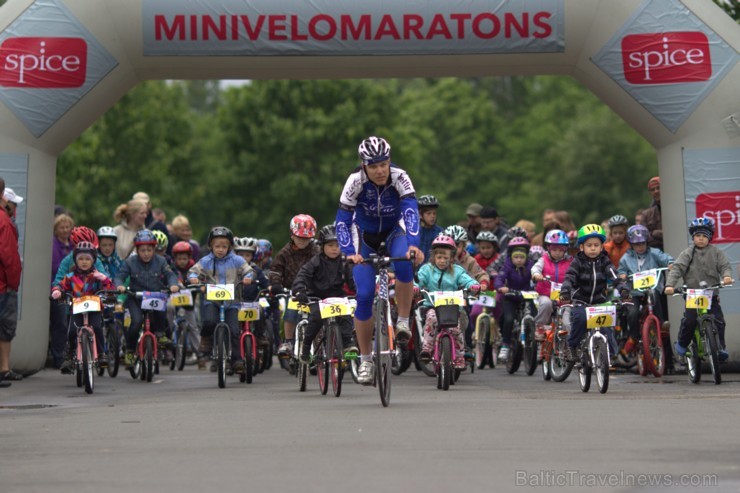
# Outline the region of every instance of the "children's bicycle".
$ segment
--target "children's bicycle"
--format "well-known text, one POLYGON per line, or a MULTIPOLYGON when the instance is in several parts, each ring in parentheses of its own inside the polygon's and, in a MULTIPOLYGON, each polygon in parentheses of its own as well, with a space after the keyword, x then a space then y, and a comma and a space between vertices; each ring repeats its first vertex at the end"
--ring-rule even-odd
POLYGON ((491 368, 495 368, 497 361, 497 357, 501 342, 501 337, 499 327, 493 315, 493 310, 496 305, 496 294, 494 290, 480 293, 474 304, 482 306, 482 311, 478 316, 476 320, 473 336, 473 348, 475 361, 475 365, 478 369, 482 369, 487 365, 491 368))
MULTIPOLYGON (((568 359, 568 346, 567 344, 568 330, 563 323, 565 311, 572 308, 572 304, 564 304, 558 306, 553 317, 552 328, 547 336, 552 342, 546 358, 547 363, 543 362, 543 366, 547 364, 551 379, 556 382, 562 382, 566 380, 571 373, 574 363, 568 359)), ((543 349, 543 356, 545 352, 543 349)))
POLYGON ((579 381, 582 392, 589 392, 592 372, 596 373, 597 384, 599 392, 603 394, 607 392, 609 383, 609 374, 610 358, 609 345, 607 336, 602 330, 616 326, 617 313, 615 304, 608 303, 602 305, 586 306, 586 312, 588 336, 581 341, 580 350, 580 360, 574 364, 579 369, 579 381))
POLYGON ((142 381, 151 382, 154 374, 159 372, 159 348, 157 338, 151 327, 151 316, 153 312, 162 312, 166 311, 168 296, 169 291, 151 292, 149 291, 137 292, 126 290, 126 294, 133 296, 137 299, 141 299, 141 308, 143 316, 143 322, 138 340, 133 364, 129 369, 131 376, 135 379, 140 378, 142 381))
POLYGON ((665 367, 665 356, 661 333, 661 324, 658 318, 654 314, 653 309, 655 302, 655 289, 659 282, 660 276, 667 268, 659 268, 634 273, 628 277, 632 278, 633 290, 645 293, 645 301, 640 319, 640 334, 641 338, 637 345, 638 349, 637 366, 640 375, 645 376, 650 372, 656 377, 662 377, 665 367))
POLYGON ((689 289, 685 285, 673 295, 676 296, 683 296, 685 300, 685 308, 690 309, 696 309, 698 317, 692 340, 688 345, 686 354, 687 372, 691 383, 700 383, 702 371, 701 364, 708 357, 715 385, 721 384, 721 373, 719 359, 720 343, 719 334, 714 315, 710 312, 714 291, 712 290, 733 286, 730 284, 726 285, 721 283, 710 286, 702 280, 700 289, 689 289))
POLYGON ((212 359, 215 361, 217 372, 217 380, 219 388, 225 388, 226 381, 226 377, 230 372, 231 346, 231 333, 225 317, 225 302, 234 300, 234 284, 206 284, 205 288, 206 292, 206 300, 217 305, 219 309, 219 320, 214 328, 213 339, 212 359))
MULTIPOLYGON (((374 324, 373 358, 375 375, 374 384, 378 389, 382 405, 386 407, 390 404, 392 369, 395 360, 398 356, 395 346, 395 334, 390 309, 388 282, 388 268, 393 262, 404 261, 413 261, 413 254, 410 260, 405 257, 392 257, 370 254, 369 258, 363 260, 362 263, 372 265, 377 271, 377 284, 378 288, 373 308, 374 324)), ((378 251, 385 252, 384 243, 378 251)))
POLYGON ((188 353, 193 351, 194 347, 188 336, 189 328, 185 315, 186 310, 194 310, 194 298, 195 292, 190 285, 170 296, 170 301, 176 310, 173 322, 173 337, 174 357, 170 363, 170 370, 183 371, 188 353))
POLYGON ((536 369, 538 358, 538 343, 535 339, 535 325, 534 316, 536 312, 536 304, 539 294, 535 291, 521 291, 511 290, 504 295, 522 299, 524 303, 520 303, 515 318, 511 339, 512 342, 511 353, 506 363, 507 372, 511 374, 515 373, 518 369, 522 361, 524 361, 525 371, 528 376, 532 376, 536 369))
POLYGON ((103 305, 103 315, 104 349, 108 357, 108 364, 106 368, 98 367, 98 376, 102 376, 106 370, 110 378, 116 378, 120 367, 121 357, 123 353, 122 349, 125 344, 123 321, 124 317, 123 306, 117 302, 115 296, 101 298, 103 305))

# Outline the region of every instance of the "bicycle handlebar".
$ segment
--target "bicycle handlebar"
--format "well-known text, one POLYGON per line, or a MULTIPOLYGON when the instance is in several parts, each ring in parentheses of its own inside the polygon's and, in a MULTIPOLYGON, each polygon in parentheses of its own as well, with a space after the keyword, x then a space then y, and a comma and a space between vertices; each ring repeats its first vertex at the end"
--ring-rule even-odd
POLYGON ((398 257, 380 256, 376 254, 370 254, 369 258, 363 260, 359 263, 366 264, 371 264, 375 266, 386 266, 393 262, 406 261, 415 261, 415 253, 413 250, 410 254, 409 258, 405 257, 398 257))

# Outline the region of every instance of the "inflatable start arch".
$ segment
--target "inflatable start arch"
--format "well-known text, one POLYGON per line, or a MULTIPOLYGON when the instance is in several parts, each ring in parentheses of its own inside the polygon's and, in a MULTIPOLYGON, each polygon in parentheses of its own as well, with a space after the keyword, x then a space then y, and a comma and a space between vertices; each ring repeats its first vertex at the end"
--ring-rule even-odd
MULTIPOLYGON (((582 82, 656 148, 662 180, 663 218, 666 246, 674 256, 688 244, 686 217, 698 214, 712 215, 719 223, 716 242, 736 264, 740 254, 740 72, 737 66, 740 31, 737 24, 709 0, 467 0, 448 2, 370 0, 362 2, 259 0, 16 0, 0 8, 0 176, 25 199, 17 217, 24 265, 18 335, 13 344, 13 367, 30 372, 43 366, 47 347, 51 239, 57 155, 133 86, 145 79, 293 79, 529 75, 545 74, 568 75, 582 82)), ((740 326, 740 287, 723 291, 723 304, 730 326, 740 326)), ((730 329, 727 338, 734 359, 740 358, 740 334, 730 329)), ((678 305, 672 305, 672 320, 680 318, 678 305)))

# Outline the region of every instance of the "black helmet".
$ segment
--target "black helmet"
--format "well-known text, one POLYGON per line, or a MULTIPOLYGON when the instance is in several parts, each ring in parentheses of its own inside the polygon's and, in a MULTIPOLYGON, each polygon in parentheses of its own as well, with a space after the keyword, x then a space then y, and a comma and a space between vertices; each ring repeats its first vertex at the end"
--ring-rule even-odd
POLYGON ((324 225, 319 231, 318 236, 318 243, 322 246, 331 241, 337 241, 336 228, 334 224, 324 225))
POLYGON ((212 228, 208 235, 207 242, 210 248, 212 241, 216 238, 222 237, 228 239, 229 245, 233 245, 234 236, 232 231, 225 227, 221 226, 217 226, 212 228))
POLYGON ((417 201, 418 206, 420 209, 423 208, 439 207, 439 203, 436 197, 432 195, 422 195, 417 201))
POLYGON ((617 226, 626 226, 630 225, 628 220, 625 216, 617 214, 611 217, 608 222, 608 226, 611 228, 617 226))

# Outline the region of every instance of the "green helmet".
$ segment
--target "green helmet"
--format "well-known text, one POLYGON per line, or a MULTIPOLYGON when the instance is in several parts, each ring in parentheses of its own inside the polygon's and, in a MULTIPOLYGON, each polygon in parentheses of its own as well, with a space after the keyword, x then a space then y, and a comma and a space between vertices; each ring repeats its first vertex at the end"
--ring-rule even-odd
POLYGON ((603 229, 600 225, 596 224, 587 224, 579 229, 578 232, 577 242, 579 246, 580 245, 590 238, 599 238, 603 244, 606 240, 606 235, 603 229))

